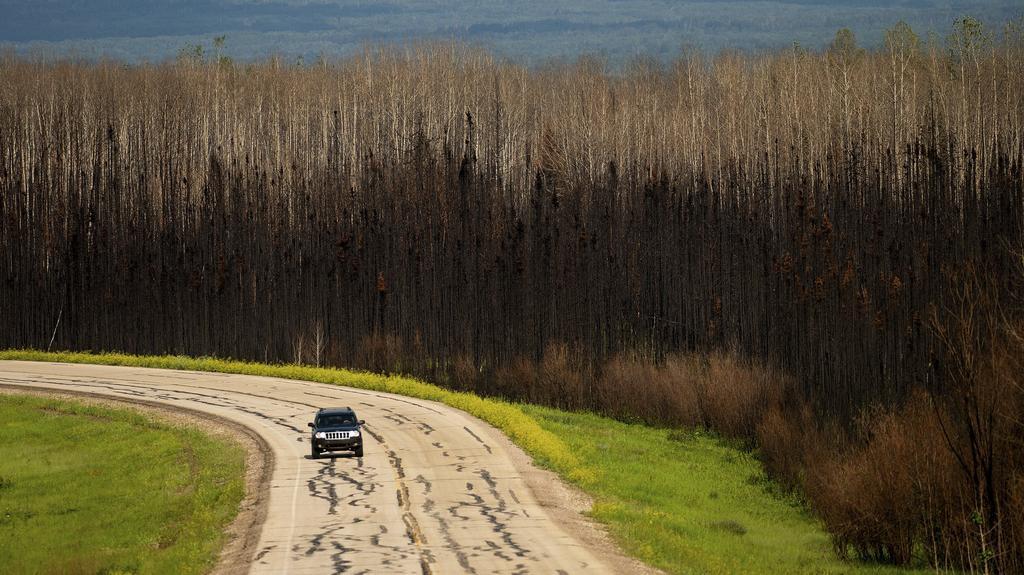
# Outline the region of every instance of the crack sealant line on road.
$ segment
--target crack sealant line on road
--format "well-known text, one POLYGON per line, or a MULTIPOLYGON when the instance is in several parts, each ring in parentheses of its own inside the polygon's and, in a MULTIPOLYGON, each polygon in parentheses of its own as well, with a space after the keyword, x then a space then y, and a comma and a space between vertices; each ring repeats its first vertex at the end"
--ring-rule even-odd
POLYGON ((427 543, 418 522, 412 513, 408 487, 404 479, 405 475, 401 465, 401 461, 397 454, 391 449, 380 434, 372 431, 371 427, 363 425, 365 430, 379 443, 386 456, 397 486, 397 500, 402 511, 402 520, 406 527, 407 535, 416 548, 419 559, 422 575, 429 575, 433 572, 430 567, 429 552, 425 547, 427 543))

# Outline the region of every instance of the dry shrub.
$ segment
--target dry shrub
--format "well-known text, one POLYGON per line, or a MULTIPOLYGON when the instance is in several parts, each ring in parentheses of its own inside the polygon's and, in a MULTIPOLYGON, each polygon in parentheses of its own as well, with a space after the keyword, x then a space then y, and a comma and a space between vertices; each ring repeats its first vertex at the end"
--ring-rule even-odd
POLYGON ((608 361, 603 367, 602 373, 595 383, 595 400, 599 411, 620 419, 639 420, 651 423, 691 426, 701 424, 695 380, 696 372, 684 361, 673 361, 671 367, 660 368, 651 363, 635 357, 620 355, 608 361))
POLYGON ((570 351, 566 344, 548 344, 537 374, 536 396, 530 399, 549 405, 565 409, 582 409, 585 405, 586 382, 592 376, 588 370, 575 366, 571 360, 570 351))
POLYGON ((353 363, 355 367, 381 373, 402 373, 403 347, 401 339, 397 336, 389 334, 385 335, 375 333, 361 338, 353 359, 353 363))
POLYGON ((941 528, 940 550, 956 557, 954 566, 975 571, 1024 572, 1024 543, 1019 536, 1019 497, 1012 490, 1024 468, 1024 341, 1022 329, 1024 325, 1024 261, 1023 257, 1017 270, 1002 270, 1004 274, 982 273, 971 265, 951 276, 956 280, 949 302, 932 310, 932 330, 944 353, 939 370, 944 377, 942 391, 935 396, 936 411, 943 436, 960 472, 960 499, 958 507, 948 506, 950 513, 963 510, 941 528), (1007 291, 1000 290, 999 284, 1008 280, 1017 287, 1007 291))
MULTIPOLYGON (((488 374, 483 373, 466 354, 458 355, 447 368, 447 380, 452 388, 572 410, 593 409, 612 417, 663 425, 709 428, 727 436, 753 442, 756 436, 757 426, 768 406, 778 402, 788 388, 789 381, 777 372, 759 364, 746 362, 730 354, 672 354, 660 365, 636 354, 620 354, 604 363, 598 376, 578 351, 563 343, 548 345, 539 363, 522 356, 488 374)), ((389 353, 384 342, 369 338, 361 348, 360 362, 379 362, 389 353)))
MULTIPOLYGON (((864 417, 858 444, 832 455, 809 461, 804 489, 806 494, 830 531, 838 554, 846 557, 850 551, 863 558, 900 564, 910 563, 917 549, 934 549, 934 528, 947 522, 950 513, 959 509, 959 471, 950 450, 946 446, 930 398, 921 392, 914 395, 902 409, 864 417)), ((934 560, 934 551, 929 559, 934 560)))
POLYGON ((477 389, 480 372, 472 358, 465 354, 460 354, 452 361, 449 378, 450 387, 459 391, 476 391, 477 389))
POLYGON ((997 545, 1004 552, 996 559, 1006 571, 1024 572, 1024 321, 1019 320, 1014 322, 1006 321, 1002 327, 1001 336, 992 349, 991 371, 993 384, 996 388, 997 400, 996 418, 1000 424, 996 433, 1000 457, 999 465, 1007 478, 1003 487, 1002 499, 999 511, 1002 516, 1000 520, 1005 528, 1000 531, 997 545))
MULTIPOLYGON (((1009 483, 1008 496, 1006 503, 1006 514, 1010 527, 1007 531, 1007 539, 1004 543, 1004 547, 1018 550, 1018 556, 1024 548, 1024 471, 1019 468, 1013 473, 1009 483)), ((1017 556, 1018 566, 1024 566, 1024 558, 1017 556)))
POLYGON ((487 393, 512 400, 530 401, 530 398, 537 395, 537 371, 532 361, 524 357, 519 357, 513 361, 511 365, 503 366, 497 369, 494 374, 492 388, 488 389, 487 393))
POLYGON ((768 405, 780 401, 788 386, 788 380, 777 371, 761 364, 741 360, 733 354, 713 353, 707 357, 706 368, 699 379, 698 391, 706 426, 730 437, 751 440, 756 436, 758 424, 762 419, 768 405))
POLYGON ((673 412, 667 415, 667 422, 685 426, 707 426, 707 420, 703 403, 702 393, 706 386, 701 382, 705 371, 702 364, 703 358, 695 354, 675 354, 667 357, 664 365, 658 371, 658 384, 662 389, 662 395, 674 398, 673 404, 665 406, 673 412))
POLYGON ((1024 441, 1024 341, 1020 310, 999 300, 989 280, 969 268, 960 275, 949 302, 936 308, 931 321, 938 345, 935 366, 943 384, 931 390, 916 389, 899 408, 864 413, 858 423, 858 433, 843 449, 813 457, 803 452, 803 461, 786 451, 787 444, 801 445, 790 449, 805 450, 804 424, 787 426, 787 413, 771 411, 761 424, 759 434, 768 465, 793 478, 793 467, 804 466, 802 487, 813 506, 824 521, 841 556, 852 552, 862 558, 908 565, 916 556, 937 568, 989 573, 1024 573, 1024 441))
POLYGON ((787 414, 773 409, 759 427, 759 438, 768 468, 776 475, 793 477, 793 469, 803 466, 803 490, 831 534, 838 554, 905 565, 918 558, 937 568, 976 572, 1017 573, 1024 568, 1024 424, 1021 389, 1013 383, 1022 376, 1021 371, 1002 371, 1016 362, 1007 356, 1024 352, 994 345, 974 383, 976 396, 999 395, 991 420, 985 417, 987 428, 966 428, 962 421, 966 414, 957 412, 958 401, 948 399, 949 392, 965 393, 961 388, 934 395, 919 389, 899 409, 867 413, 860 419, 857 437, 842 449, 813 454, 808 422, 787 422, 787 414), (987 437, 990 428, 992 443, 988 477, 976 468, 980 461, 970 448, 973 434, 987 437))
POLYGON ((769 408, 757 425, 756 440, 760 450, 760 457, 767 473, 787 490, 795 490, 803 487, 805 471, 810 462, 818 461, 825 457, 830 444, 824 440, 809 406, 804 404, 786 409, 781 403, 776 403, 769 408))
POLYGON ((788 379, 760 364, 743 361, 731 354, 715 353, 708 355, 686 354, 669 355, 662 366, 636 356, 621 354, 606 362, 595 386, 595 399, 598 410, 616 417, 666 425, 706 427, 729 437, 752 441, 767 406, 780 400, 788 385, 788 379))

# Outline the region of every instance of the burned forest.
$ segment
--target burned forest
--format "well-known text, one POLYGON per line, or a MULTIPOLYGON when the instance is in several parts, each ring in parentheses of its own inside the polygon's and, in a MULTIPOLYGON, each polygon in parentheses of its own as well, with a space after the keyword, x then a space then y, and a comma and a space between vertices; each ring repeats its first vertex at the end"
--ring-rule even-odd
POLYGON ((903 564, 925 547, 931 564, 972 568, 999 561, 1009 572, 1024 565, 1024 449, 1009 437, 1022 425, 1020 316, 1024 211, 1024 41, 1018 28, 988 30, 965 18, 944 38, 921 39, 903 24, 890 29, 881 48, 863 49, 842 32, 826 51, 791 49, 761 54, 683 54, 670 64, 641 60, 615 71, 596 59, 528 68, 465 47, 440 45, 371 50, 347 59, 295 66, 276 59, 246 64, 187 57, 156 65, 33 60, 7 54, 0 67, 0 347, 198 355, 350 367, 412 375, 462 390, 666 425, 703 425, 759 445, 769 471, 806 493, 844 552, 903 564), (870 453, 895 455, 911 432, 926 436, 942 462, 926 514, 896 531, 878 526, 894 503, 878 502, 877 516, 860 516, 840 502, 888 484, 869 472, 870 453), (862 430, 866 412, 890 423, 862 430), (994 439, 979 443, 971 429, 994 439), (987 408, 995 419, 973 418, 987 408))

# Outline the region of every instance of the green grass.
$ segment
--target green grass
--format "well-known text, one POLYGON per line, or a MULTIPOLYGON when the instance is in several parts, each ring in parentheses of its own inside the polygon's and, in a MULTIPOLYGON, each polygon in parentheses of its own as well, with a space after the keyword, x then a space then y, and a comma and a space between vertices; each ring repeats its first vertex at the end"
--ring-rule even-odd
POLYGON ((48 353, 24 350, 0 351, 0 359, 95 363, 248 374, 306 380, 382 391, 438 401, 465 411, 501 429, 541 465, 553 470, 594 497, 593 516, 604 524, 627 552, 670 573, 830 573, 870 574, 914 572, 877 565, 841 561, 833 554, 828 535, 799 502, 776 493, 754 456, 708 434, 675 431, 619 422, 592 414, 574 413, 483 398, 469 394, 453 392, 414 379, 345 370, 286 365, 271 365, 204 358, 110 354, 48 353))
POLYGON ((724 440, 705 433, 676 431, 623 423, 595 415, 571 413, 534 406, 523 406, 522 410, 567 444, 576 455, 594 469, 600 479, 585 486, 596 502, 592 515, 607 526, 627 552, 670 573, 712 574, 773 573, 909 573, 913 571, 839 560, 833 553, 829 537, 797 499, 778 494, 751 453, 737 449, 724 440))
POLYGON ((0 573, 202 573, 210 570, 221 547, 224 528, 236 514, 244 492, 244 448, 233 442, 213 438, 194 429, 166 424, 127 409, 113 409, 70 401, 19 395, 0 395, 0 573))

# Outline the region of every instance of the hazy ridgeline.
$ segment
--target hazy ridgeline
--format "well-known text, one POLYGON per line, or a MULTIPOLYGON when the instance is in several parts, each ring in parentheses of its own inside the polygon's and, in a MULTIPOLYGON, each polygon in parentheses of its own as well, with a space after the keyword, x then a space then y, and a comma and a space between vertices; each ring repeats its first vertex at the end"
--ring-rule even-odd
MULTIPOLYGON (((710 425, 735 435, 759 438, 773 472, 800 478, 817 443, 780 440, 813 428, 794 423, 804 402, 827 420, 851 422, 867 404, 892 405, 918 386, 934 391, 960 382, 949 368, 951 347, 934 329, 957 303, 958 269, 976 269, 1000 302, 1017 294, 1024 213, 1024 47, 1019 30, 992 35, 963 20, 946 43, 922 44, 903 26, 892 29, 885 49, 864 53, 842 34, 825 54, 793 50, 758 56, 682 57, 667 69, 641 63, 614 75, 593 61, 532 71, 473 51, 442 47, 372 53, 335 63, 298 68, 273 61, 247 66, 186 60, 157 66, 29 62, 8 56, 0 62, 0 347, 78 349, 226 356, 257 360, 327 363, 417 374, 458 388, 663 422, 710 425), (783 393, 717 354, 691 364, 674 354, 714 350, 756 359, 793 376, 796 386, 783 393), (705 370, 690 388, 661 375, 705 370), (772 395, 791 399, 768 411, 772 395)), ((965 518, 1003 496, 971 494, 973 483, 928 500, 950 526, 939 544, 936 525, 917 518, 909 549, 944 549, 928 561, 974 567, 971 557, 992 551, 965 518)), ((836 538, 865 556, 904 562, 910 552, 876 532, 847 533, 836 538)), ((806 487, 835 534, 870 521, 828 508, 840 487, 806 487)), ((1000 522, 1000 550, 1024 539, 1024 503, 1017 501, 1021 516, 1000 522)), ((1021 474, 996 477, 1000 494, 1013 493, 1021 474)), ((889 509, 880 503, 876 522, 887 530, 889 509)), ((868 474, 883 495, 891 480, 868 474)))

